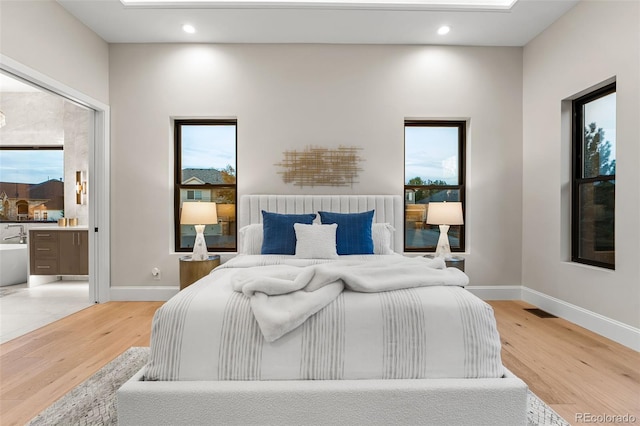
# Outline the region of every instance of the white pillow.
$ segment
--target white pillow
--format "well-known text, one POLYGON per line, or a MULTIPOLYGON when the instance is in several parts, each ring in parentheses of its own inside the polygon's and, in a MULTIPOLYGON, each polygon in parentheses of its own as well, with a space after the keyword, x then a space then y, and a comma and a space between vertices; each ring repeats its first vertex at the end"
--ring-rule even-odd
POLYGON ((315 224, 311 225, 295 223, 294 228, 296 236, 296 247, 295 256, 299 258, 314 259, 329 259, 338 257, 336 245, 336 236, 337 224, 319 225, 315 224))
POLYGON ((261 251, 263 239, 263 225, 259 223, 257 224, 252 224, 245 226, 238 230, 239 240, 239 254, 248 254, 252 255, 257 254, 261 254, 261 251))
POLYGON ((374 254, 395 254, 391 246, 392 237, 392 233, 396 229, 388 223, 372 223, 372 236, 374 247, 374 254))

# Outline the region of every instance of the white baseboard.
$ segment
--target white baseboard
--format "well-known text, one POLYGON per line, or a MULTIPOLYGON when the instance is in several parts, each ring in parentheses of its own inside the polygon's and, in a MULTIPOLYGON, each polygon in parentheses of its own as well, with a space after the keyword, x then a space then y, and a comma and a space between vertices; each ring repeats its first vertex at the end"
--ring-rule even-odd
POLYGON ((179 292, 179 286, 112 286, 110 289, 110 301, 166 301, 168 300, 179 292))
POLYGON ((521 300, 521 291, 522 287, 518 285, 513 285, 511 286, 468 286, 464 288, 483 300, 521 300))
POLYGON ((640 352, 640 329, 631 326, 612 319, 564 301, 526 287, 522 287, 521 300, 536 306, 545 311, 562 318, 619 343, 640 352))

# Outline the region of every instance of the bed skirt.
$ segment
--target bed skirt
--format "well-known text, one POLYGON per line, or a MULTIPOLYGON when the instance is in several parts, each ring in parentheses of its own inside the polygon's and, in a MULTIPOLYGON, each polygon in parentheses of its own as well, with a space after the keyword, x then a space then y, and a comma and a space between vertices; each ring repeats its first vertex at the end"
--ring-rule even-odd
POLYGON ((143 368, 117 391, 119 426, 136 425, 328 425, 471 425, 511 426, 526 425, 527 385, 509 371, 504 378, 474 379, 359 380, 293 381, 196 381, 150 382, 142 381, 143 368))

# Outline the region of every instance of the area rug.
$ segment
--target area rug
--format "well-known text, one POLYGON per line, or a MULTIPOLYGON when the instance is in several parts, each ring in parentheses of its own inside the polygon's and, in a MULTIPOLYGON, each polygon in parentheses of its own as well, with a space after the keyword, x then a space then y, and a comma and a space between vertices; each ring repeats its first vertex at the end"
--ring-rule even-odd
POLYGON ((92 376, 65 395, 30 421, 29 425, 47 426, 60 425, 70 426, 91 425, 117 425, 116 390, 146 364, 149 352, 149 347, 132 347, 106 365, 92 376))
MULTIPOLYGON (((132 347, 116 358, 84 382, 79 385, 30 421, 29 426, 78 425, 117 425, 116 390, 138 371, 147 362, 149 347, 132 347)), ((567 422, 534 394, 529 391, 528 400, 528 426, 570 426, 567 422)))

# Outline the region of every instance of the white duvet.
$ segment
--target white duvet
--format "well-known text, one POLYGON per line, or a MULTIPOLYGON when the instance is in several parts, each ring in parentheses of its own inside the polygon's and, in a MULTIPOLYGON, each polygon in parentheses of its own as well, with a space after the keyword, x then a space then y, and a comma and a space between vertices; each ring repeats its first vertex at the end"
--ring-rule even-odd
POLYGON ((309 317, 333 302, 344 290, 371 293, 437 285, 452 285, 463 286, 468 284, 468 276, 456 268, 446 268, 443 258, 429 259, 422 257, 384 256, 375 262, 352 259, 344 259, 326 263, 303 266, 280 264, 255 268, 247 268, 233 275, 231 279, 233 289, 242 293, 249 298, 252 311, 261 331, 267 342, 272 342, 299 326, 309 317))
MULTIPOLYGON (((250 380, 361 379, 462 378, 501 377, 504 372, 500 357, 500 341, 491 307, 459 286, 466 284, 466 275, 451 268, 436 269, 435 279, 416 272, 420 266, 410 262, 402 265, 411 266, 402 279, 389 272, 400 266, 401 256, 372 255, 343 257, 339 260, 313 260, 297 259, 292 256, 244 256, 236 257, 178 294, 157 311, 153 323, 150 360, 145 372, 145 380, 250 380), (336 281, 349 282, 349 277, 342 271, 338 280, 324 280, 332 270, 347 269, 348 265, 370 271, 355 286, 366 293, 340 289, 310 317, 272 341, 265 339, 251 307, 250 297, 258 293, 267 295, 275 282, 268 282, 266 292, 258 277, 265 272, 286 287, 304 271, 320 270, 324 285, 308 287, 312 280, 285 295, 336 286, 336 281), (394 286, 399 283, 408 288, 393 290, 384 286, 394 286), (233 289, 233 282, 240 291, 245 285, 248 296, 233 289)), ((278 303, 275 316, 281 315, 289 302, 278 303)))

